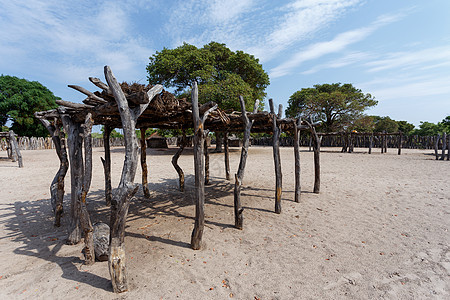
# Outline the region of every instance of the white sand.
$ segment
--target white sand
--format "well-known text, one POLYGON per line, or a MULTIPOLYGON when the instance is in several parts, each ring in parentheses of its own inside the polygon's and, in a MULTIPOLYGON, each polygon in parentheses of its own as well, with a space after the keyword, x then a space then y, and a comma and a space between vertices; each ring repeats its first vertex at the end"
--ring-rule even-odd
MULTIPOLYGON (((106 262, 98 262, 91 266, 83 266, 82 244, 71 246, 65 245, 67 215, 63 219, 62 227, 54 229, 50 200, 49 187, 59 163, 53 150, 23 151, 24 169, 6 159, 6 151, 0 153, 0 299, 177 299, 327 299, 442 299, 450 297, 450 219, 449 215, 450 185, 449 180, 450 162, 435 161, 431 151, 405 150, 400 157, 392 148, 385 154, 376 153, 368 155, 363 148, 352 154, 339 153, 337 149, 324 148, 321 154, 322 172, 321 194, 313 194, 313 157, 311 152, 302 151, 302 198, 300 203, 293 202, 294 168, 292 148, 282 148, 283 190, 282 215, 274 214, 274 174, 271 148, 252 147, 249 153, 242 194, 244 209, 244 231, 233 229, 233 185, 224 179, 223 154, 211 154, 211 185, 206 187, 206 224, 203 250, 195 251, 189 248, 194 212, 192 196, 193 180, 193 162, 192 151, 183 154, 179 161, 187 176, 187 192, 183 194, 177 190, 177 175, 170 162, 174 149, 164 151, 150 150, 147 159, 149 164, 151 200, 144 199, 141 190, 131 205, 126 228, 126 245, 130 292, 118 295, 113 294, 106 262)), ((92 221, 108 222, 109 210, 103 204, 103 171, 99 157, 104 153, 97 147, 94 151, 94 175, 88 201, 92 221)), ((123 148, 112 148, 113 187, 117 186, 123 162, 123 148)), ((237 168, 240 150, 234 147, 231 157, 232 175, 237 168)), ((67 212, 70 195, 70 178, 67 174, 65 208, 67 212)), ((140 170, 135 181, 140 182, 140 170)))

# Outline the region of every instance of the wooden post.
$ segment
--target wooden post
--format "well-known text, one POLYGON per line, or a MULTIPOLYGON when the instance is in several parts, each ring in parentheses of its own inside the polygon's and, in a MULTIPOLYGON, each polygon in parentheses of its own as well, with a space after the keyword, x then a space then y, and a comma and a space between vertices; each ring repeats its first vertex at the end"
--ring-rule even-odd
POLYGON ((442 154, 440 160, 444 160, 445 158, 445 152, 447 144, 447 136, 445 132, 444 131, 442 138, 442 154))
POLYGON ((446 137, 448 138, 447 149, 447 160, 450 160, 450 134, 446 137))
POLYGON ((102 163, 104 168, 105 182, 105 193, 106 205, 109 206, 111 205, 112 194, 111 173, 111 165, 110 142, 110 136, 112 129, 110 126, 106 125, 104 127, 103 139, 104 143, 105 159, 101 158, 102 163))
POLYGON ((313 192, 315 193, 319 193, 320 191, 320 147, 321 141, 319 137, 316 132, 315 128, 312 123, 313 122, 307 122, 308 126, 310 127, 312 139, 313 140, 314 160, 315 179, 313 192))
MULTIPOLYGON (((204 173, 204 162, 203 151, 204 141, 203 143, 204 135, 204 122, 211 111, 217 109, 217 104, 210 108, 201 116, 200 114, 200 110, 198 106, 198 92, 197 83, 194 81, 192 88, 191 96, 192 100, 192 110, 194 129, 194 158, 195 180, 195 189, 194 193, 195 207, 195 223, 191 238, 191 248, 195 250, 200 249, 204 226, 204 184, 205 180, 204 173)), ((207 106, 209 104, 204 104, 202 108, 207 106)))
POLYGON ((387 146, 388 142, 387 139, 388 137, 386 131, 384 131, 384 153, 387 153, 387 146))
POLYGON ((139 105, 132 109, 129 108, 126 98, 120 86, 109 67, 105 66, 104 72, 107 83, 115 98, 120 114, 125 142, 125 158, 120 182, 111 203, 110 241, 109 258, 108 266, 112 280, 113 291, 117 293, 128 291, 128 282, 126 272, 126 262, 124 242, 126 217, 127 217, 130 201, 139 188, 134 182, 137 167, 138 143, 135 129, 137 120, 151 102, 155 95, 162 91, 162 85, 156 85, 147 92, 149 102, 139 105))
POLYGON ((209 154, 207 142, 207 138, 206 138, 208 134, 209 133, 205 132, 204 144, 204 148, 205 166, 205 185, 209 185, 210 184, 209 167, 209 154))
POLYGON ((280 214, 281 212, 281 206, 282 184, 282 180, 281 165, 279 147, 280 143, 279 139, 281 131, 280 127, 277 123, 277 119, 281 117, 282 110, 282 106, 280 103, 279 108, 278 115, 275 113, 273 101, 272 99, 269 99, 269 103, 272 116, 273 140, 273 151, 274 163, 276 179, 275 204, 275 213, 280 214))
POLYGON ((68 160, 65 142, 65 136, 60 129, 62 125, 60 118, 55 118, 53 126, 48 120, 42 118, 38 118, 46 128, 49 132, 52 137, 58 157, 60 161, 60 167, 53 180, 50 187, 52 208, 55 215, 55 220, 54 225, 59 228, 60 222, 63 211, 64 185, 64 179, 69 167, 69 162, 68 160))
POLYGON ((354 144, 353 135, 351 132, 349 133, 348 134, 348 153, 353 153, 354 144))
MULTIPOLYGON (((248 150, 250 137, 250 133, 253 122, 249 120, 245 107, 245 103, 243 97, 239 96, 242 114, 242 118, 244 126, 244 131, 243 144, 241 150, 241 154, 240 161, 237 173, 235 175, 234 200, 235 228, 239 229, 243 229, 243 209, 241 203, 240 193, 245 171, 246 162, 248 154, 248 150)), ((259 100, 255 101, 253 113, 256 113, 259 105, 259 100)))
POLYGON ((373 134, 372 132, 369 138, 369 149, 368 154, 371 154, 372 150, 373 142, 373 134))
POLYGON ((83 181, 83 158, 82 153, 83 131, 80 123, 75 123, 68 114, 65 114, 65 109, 61 107, 58 108, 65 131, 67 135, 68 150, 70 164, 71 186, 71 203, 69 231, 67 240, 67 244, 73 245, 79 243, 81 239, 80 223, 81 207, 80 208, 81 200, 81 196, 83 181))
POLYGON ((438 150, 440 138, 440 137, 439 133, 436 137, 435 144, 435 155, 437 161, 439 158, 438 150))
POLYGON ((178 164, 178 160, 186 145, 186 134, 184 128, 183 130, 183 134, 182 139, 180 145, 180 147, 172 158, 172 164, 177 172, 179 176, 179 185, 180 191, 184 192, 185 183, 184 174, 183 170, 181 168, 178 164))
POLYGON ((15 161, 13 162, 18 161, 18 165, 20 169, 21 168, 23 167, 22 156, 19 148, 18 145, 15 134, 14 133, 11 129, 9 132, 9 135, 10 145, 12 156, 12 160, 15 161))
POLYGON ((228 132, 225 132, 224 135, 224 154, 225 166, 226 180, 230 180, 230 170, 229 153, 229 149, 228 136, 228 132))
POLYGON ((299 134, 300 130, 299 128, 301 125, 301 120, 300 118, 296 121, 294 121, 294 148, 295 170, 295 202, 300 202, 301 192, 300 177, 301 173, 300 164, 300 155, 299 134))
POLYGON ((84 233, 84 241, 85 245, 84 250, 85 260, 85 264, 89 265, 95 263, 95 256, 93 238, 93 227, 89 215, 86 204, 86 198, 90 187, 92 176, 92 138, 91 134, 92 128, 94 122, 92 118, 92 114, 88 113, 85 118, 85 122, 82 127, 83 127, 84 148, 85 162, 84 168, 82 176, 83 180, 80 203, 80 221, 81 227, 84 233))
POLYGON ((401 155, 402 144, 403 140, 403 133, 401 132, 399 132, 398 145, 398 155, 401 155))
POLYGON ((148 186, 148 169, 146 161, 146 148, 147 148, 146 144, 145 133, 147 129, 148 128, 141 128, 140 131, 141 137, 140 135, 141 153, 141 160, 140 158, 142 173, 142 186, 144 195, 146 198, 150 198, 150 192, 148 186))

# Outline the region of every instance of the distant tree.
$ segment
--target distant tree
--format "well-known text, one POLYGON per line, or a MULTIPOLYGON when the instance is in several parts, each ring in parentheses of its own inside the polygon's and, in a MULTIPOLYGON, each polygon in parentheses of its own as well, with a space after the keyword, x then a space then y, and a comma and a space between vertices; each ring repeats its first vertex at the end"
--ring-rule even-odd
POLYGON ((149 82, 153 84, 158 83, 162 84, 167 88, 173 87, 179 95, 189 89, 194 80, 199 83, 199 102, 204 103, 211 100, 217 102, 220 108, 228 108, 239 110, 240 106, 237 95, 241 95, 245 98, 248 108, 252 107, 256 99, 263 99, 266 95, 265 90, 269 83, 269 78, 258 59, 252 55, 239 51, 233 52, 223 44, 215 42, 211 42, 201 48, 186 43, 174 49, 164 49, 150 57, 150 62, 147 68, 149 82))
POLYGON ((294 93, 289 99, 286 111, 286 116, 291 117, 300 117, 312 116, 317 120, 323 121, 325 131, 343 130, 348 129, 350 124, 361 117, 363 112, 368 108, 376 105, 377 101, 369 94, 364 94, 361 90, 356 88, 351 84, 332 83, 334 84, 318 84, 311 88, 304 88, 294 93))
POLYGON ((396 121, 398 126, 398 130, 402 132, 402 133, 406 135, 410 135, 413 130, 414 130, 415 126, 413 124, 409 123, 406 121, 396 121))
POLYGON ((375 117, 371 116, 364 115, 354 121, 350 127, 349 125, 349 129, 358 131, 359 132, 373 132, 375 127, 374 118, 375 117))
POLYGON ((442 133, 442 128, 439 124, 436 124, 428 122, 420 122, 419 128, 414 130, 412 133, 413 135, 426 136, 434 136, 442 133))
POLYGON ((398 132, 399 127, 396 121, 387 116, 383 117, 377 116, 373 116, 375 125, 374 132, 381 132, 386 131, 387 133, 391 133, 398 132))
POLYGON ((442 127, 443 127, 443 131, 447 132, 445 133, 450 133, 450 116, 448 116, 445 118, 440 122, 442 127))
POLYGON ((57 107, 55 100, 60 98, 53 95, 53 93, 37 81, 30 81, 12 76, 4 75, 0 75, 0 125, 3 126, 9 121, 13 122, 11 128, 17 134, 21 136, 46 136, 49 134, 45 127, 34 116, 34 112, 48 110, 57 107))

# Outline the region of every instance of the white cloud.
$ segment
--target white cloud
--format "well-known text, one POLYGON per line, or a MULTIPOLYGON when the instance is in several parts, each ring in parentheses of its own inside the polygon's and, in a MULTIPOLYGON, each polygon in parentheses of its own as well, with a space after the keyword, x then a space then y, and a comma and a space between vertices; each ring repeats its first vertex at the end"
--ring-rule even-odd
POLYGON ((345 32, 338 35, 331 41, 315 43, 306 48, 299 51, 288 60, 274 68, 270 72, 270 77, 275 78, 287 75, 295 68, 307 61, 316 59, 328 54, 339 52, 343 50, 348 46, 363 40, 380 27, 400 19, 404 15, 399 14, 397 15, 383 16, 379 18, 369 26, 345 32))
POLYGON ((217 22, 221 23, 228 22, 235 19, 246 11, 246 10, 251 8, 253 4, 253 0, 216 0, 214 1, 209 1, 210 5, 209 10, 209 16, 212 22, 217 22))
POLYGON ((353 52, 345 55, 339 58, 334 59, 322 64, 317 65, 310 69, 306 71, 302 72, 302 74, 306 75, 315 73, 320 71, 324 69, 333 68, 340 68, 359 63, 368 59, 372 56, 371 54, 363 52, 353 52))

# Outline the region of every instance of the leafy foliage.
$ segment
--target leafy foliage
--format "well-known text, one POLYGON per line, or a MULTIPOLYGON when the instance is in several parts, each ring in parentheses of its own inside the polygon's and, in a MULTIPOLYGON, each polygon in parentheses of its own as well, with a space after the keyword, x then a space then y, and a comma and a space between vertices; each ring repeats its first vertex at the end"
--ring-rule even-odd
POLYGON ((60 98, 54 96, 53 93, 37 81, 30 81, 12 76, 4 75, 0 75, 0 125, 4 126, 8 120, 12 121, 11 129, 20 136, 47 136, 49 133, 45 128, 34 116, 34 112, 52 109, 57 107, 55 100, 60 98))
POLYGON ((356 88, 351 84, 332 83, 334 84, 318 84, 311 88, 304 88, 294 93, 289 99, 286 111, 286 116, 291 117, 307 117, 311 116, 316 120, 322 121, 324 126, 325 131, 343 130, 348 128, 348 126, 362 116, 362 113, 368 108, 376 105, 377 101, 369 94, 364 94, 361 90, 356 88))
POLYGON ((448 116, 436 124, 428 122, 421 122, 418 129, 416 129, 411 133, 415 135, 426 136, 432 136, 446 132, 448 135, 450 132, 450 116, 448 116))
POLYGON ((262 99, 266 96, 265 89, 269 83, 269 77, 255 56, 239 51, 233 52, 223 44, 215 42, 211 42, 201 48, 186 43, 174 49, 164 49, 150 57, 150 62, 147 68, 149 82, 153 84, 158 83, 162 84, 167 88, 175 88, 179 95, 186 91, 195 80, 199 84, 199 102, 204 103, 214 100, 222 108, 241 109, 236 96, 242 95, 246 101, 248 108, 252 107, 256 99, 262 99))

